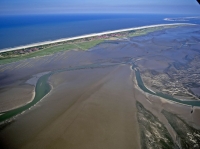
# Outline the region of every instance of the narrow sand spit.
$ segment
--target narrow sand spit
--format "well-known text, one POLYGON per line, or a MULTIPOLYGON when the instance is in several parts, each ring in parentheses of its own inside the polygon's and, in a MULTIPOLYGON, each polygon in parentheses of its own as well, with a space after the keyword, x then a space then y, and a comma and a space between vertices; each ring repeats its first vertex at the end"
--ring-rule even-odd
POLYGON ((1 143, 8 148, 25 148, 29 149, 34 148, 55 148, 86 149, 106 148, 113 149, 127 149, 140 148, 139 133, 137 120, 136 116, 137 112, 133 93, 133 89, 129 66, 121 65, 112 67, 104 68, 80 70, 71 71, 54 74, 51 78, 50 81, 53 86, 53 90, 43 101, 39 103, 40 108, 35 107, 31 110, 26 112, 23 116, 18 118, 16 122, 2 130, 0 136, 1 143), (23 126, 26 122, 26 127, 23 126))
POLYGON ((48 41, 37 43, 35 43, 27 45, 11 48, 6 49, 2 49, 1 48, 0 53, 10 51, 18 50, 32 47, 51 44, 62 42, 74 40, 86 38, 91 37, 100 36, 108 34, 123 32, 127 31, 143 29, 148 28, 158 27, 162 26, 166 26, 183 25, 193 25, 195 24, 187 23, 173 23, 171 24, 163 24, 151 25, 139 27, 130 28, 117 30, 111 31, 109 31, 98 33, 89 34, 75 37, 67 38, 60 39, 52 41, 48 41))
POLYGON ((26 81, 27 85, 28 84, 36 86, 38 79, 42 76, 49 73, 50 71, 46 72, 38 73, 38 74, 31 76, 33 77, 26 81))

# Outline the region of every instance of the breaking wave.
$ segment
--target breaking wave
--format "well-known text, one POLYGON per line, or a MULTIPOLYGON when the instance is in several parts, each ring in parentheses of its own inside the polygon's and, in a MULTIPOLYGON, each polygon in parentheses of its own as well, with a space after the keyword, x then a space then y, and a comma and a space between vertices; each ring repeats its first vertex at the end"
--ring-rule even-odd
POLYGON ((168 21, 189 21, 196 20, 200 20, 200 16, 196 17, 186 17, 172 18, 166 18, 163 20, 168 21))

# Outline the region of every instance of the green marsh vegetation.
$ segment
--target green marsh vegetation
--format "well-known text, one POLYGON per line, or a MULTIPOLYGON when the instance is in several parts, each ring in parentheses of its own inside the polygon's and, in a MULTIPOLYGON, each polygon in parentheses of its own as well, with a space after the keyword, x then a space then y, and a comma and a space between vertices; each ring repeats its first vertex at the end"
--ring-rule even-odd
POLYGON ((114 33, 101 36, 90 37, 81 39, 78 39, 66 42, 57 43, 35 47, 30 48, 26 49, 20 49, 20 50, 4 52, 0 53, 0 65, 18 61, 21 60, 35 57, 49 55, 58 52, 76 49, 81 50, 87 50, 101 43, 106 40, 108 40, 113 37, 121 38, 126 36, 127 37, 131 37, 145 35, 151 32, 158 31, 156 30, 161 30, 167 28, 177 27, 177 25, 173 25, 175 26, 164 26, 147 28, 136 30, 124 32, 114 33))

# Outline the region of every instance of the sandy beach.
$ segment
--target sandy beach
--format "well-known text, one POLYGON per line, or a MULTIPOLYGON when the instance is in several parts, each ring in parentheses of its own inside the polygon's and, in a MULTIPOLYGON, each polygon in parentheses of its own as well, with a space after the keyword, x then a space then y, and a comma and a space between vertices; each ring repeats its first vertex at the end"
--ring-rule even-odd
POLYGON ((153 25, 138 27, 125 29, 110 31, 108 31, 100 33, 96 33, 85 35, 75 37, 60 39, 52 41, 48 41, 37 43, 35 43, 28 45, 21 46, 12 48, 4 49, 0 49, 0 53, 5 52, 17 50, 28 48, 29 48, 37 46, 52 44, 62 42, 74 40, 79 39, 91 37, 100 36, 108 34, 123 32, 127 31, 143 29, 148 28, 158 27, 165 26, 182 25, 193 25, 195 24, 187 23, 175 23, 171 24, 163 24, 153 25))

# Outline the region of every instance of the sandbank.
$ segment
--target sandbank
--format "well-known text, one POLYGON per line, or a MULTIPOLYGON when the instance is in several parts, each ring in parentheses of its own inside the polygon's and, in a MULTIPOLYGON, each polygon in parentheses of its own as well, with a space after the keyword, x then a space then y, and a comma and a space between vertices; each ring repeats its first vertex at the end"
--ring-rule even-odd
POLYGON ((125 149, 140 148, 140 142, 138 126, 136 115, 137 110, 136 109, 132 83, 131 79, 129 66, 123 65, 104 68, 88 69, 69 71, 55 74, 51 76, 50 81, 53 86, 53 90, 43 100, 30 110, 27 111, 7 128, 2 130, 0 134, 0 139, 7 148, 56 148, 85 149, 104 148, 125 149), (23 127, 25 123, 27 127, 23 127))
POLYGON ((31 78, 25 82, 28 84, 36 86, 38 79, 42 76, 49 73, 50 71, 46 72, 44 72, 33 75, 32 78, 31 78))
POLYGON ((17 86, 9 88, 3 89, 0 93, 0 113, 3 112, 9 111, 16 108, 20 107, 29 103, 34 99, 35 95, 35 87, 31 85, 19 85, 21 86, 17 86))

